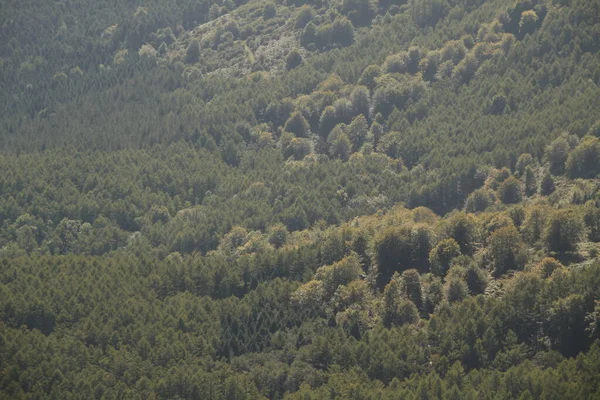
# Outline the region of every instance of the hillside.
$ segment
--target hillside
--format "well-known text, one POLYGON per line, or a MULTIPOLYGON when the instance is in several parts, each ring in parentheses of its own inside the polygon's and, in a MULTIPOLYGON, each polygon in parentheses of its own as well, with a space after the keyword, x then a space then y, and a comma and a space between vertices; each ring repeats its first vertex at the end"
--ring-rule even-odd
POLYGON ((0 14, 0 392, 0 398, 189 398, 200 399, 311 398, 586 399, 600 396, 600 112, 600 0, 257 0, 37 1, 7 2, 0 14))

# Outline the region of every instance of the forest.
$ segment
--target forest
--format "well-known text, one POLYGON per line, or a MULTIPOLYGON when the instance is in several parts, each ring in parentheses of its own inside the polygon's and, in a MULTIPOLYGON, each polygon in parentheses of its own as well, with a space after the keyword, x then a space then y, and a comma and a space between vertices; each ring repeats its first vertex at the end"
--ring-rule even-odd
POLYGON ((9 0, 0 5, 0 399, 600 399, 600 0, 60 0, 9 0))

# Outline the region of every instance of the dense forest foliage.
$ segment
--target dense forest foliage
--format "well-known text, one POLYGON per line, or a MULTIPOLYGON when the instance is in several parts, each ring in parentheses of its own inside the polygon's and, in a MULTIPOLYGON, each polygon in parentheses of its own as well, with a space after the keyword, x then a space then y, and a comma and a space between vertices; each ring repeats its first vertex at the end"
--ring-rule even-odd
POLYGON ((110 0, 6 1, 0 8, 0 399, 155 399, 587 399, 600 397, 600 0, 110 0))

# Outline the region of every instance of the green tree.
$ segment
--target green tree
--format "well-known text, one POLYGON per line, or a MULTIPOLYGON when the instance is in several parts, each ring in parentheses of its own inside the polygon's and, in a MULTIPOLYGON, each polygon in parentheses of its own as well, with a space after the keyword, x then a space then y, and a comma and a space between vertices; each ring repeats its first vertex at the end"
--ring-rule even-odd
POLYGON ((471 193, 467 198, 465 202, 465 211, 472 213, 484 211, 495 202, 495 195, 490 189, 480 188, 471 193))
POLYGON ((420 275, 416 269, 410 269, 402 272, 401 277, 402 285, 401 285, 403 293, 409 300, 413 302, 415 306, 420 310, 423 306, 422 291, 420 275))
POLYGON ((468 295, 468 289, 467 285, 464 280, 458 277, 453 277, 447 281, 445 285, 445 294, 446 300, 450 303, 458 302, 464 300, 468 295))
POLYGON ((577 244, 581 241, 584 230, 583 222, 581 218, 576 212, 569 210, 559 210, 552 213, 549 218, 543 233, 544 242, 549 251, 560 253, 572 252, 577 250, 577 244))
POLYGON ((319 122, 319 126, 321 137, 327 137, 330 133, 332 129, 336 126, 338 122, 335 108, 332 106, 327 106, 323 111, 320 118, 319 122))
POLYGON ((309 5, 303 5, 299 10, 296 16, 295 21, 295 25, 296 29, 302 29, 306 27, 308 23, 310 23, 314 18, 315 13, 313 8, 309 5))
POLYGON ((512 176, 500 184, 498 191, 498 197, 503 203, 508 204, 514 204, 520 202, 522 198, 522 194, 521 183, 516 177, 512 176))
POLYGON ((298 50, 297 49, 293 49, 288 55, 286 58, 286 68, 287 70, 291 70, 301 65, 303 60, 302 56, 298 50))
POLYGON ((527 260, 526 251, 519 233, 514 226, 510 225, 499 229, 492 234, 490 239, 489 252, 495 276, 500 276, 511 270, 522 270, 527 260))
POLYGON ((412 302, 401 295, 401 285, 398 279, 393 279, 385 286, 383 296, 384 300, 382 320, 383 324, 387 327, 398 326, 406 324, 411 324, 417 322, 419 318, 418 310, 412 302))
POLYGON ((590 179, 596 177, 600 172, 600 142, 598 138, 594 137, 585 137, 568 156, 566 163, 566 171, 568 176, 572 178, 581 178, 590 179))
POLYGON ((263 11, 263 17, 265 20, 273 18, 277 15, 277 11, 274 3, 268 3, 264 6, 263 11))
POLYGON ((292 133, 296 135, 297 137, 306 138, 310 135, 310 127, 308 122, 300 112, 294 111, 285 123, 284 130, 292 133))
POLYGON ((523 176, 524 175, 527 168, 527 167, 531 167, 534 163, 533 156, 529 153, 525 153, 520 155, 515 166, 515 171, 519 176, 523 176))
POLYGON ((200 46, 199 42, 195 39, 193 39, 188 46, 186 52, 186 62, 190 63, 194 63, 198 62, 200 54, 200 46))
POLYGON ((559 175, 563 173, 565 168, 565 162, 566 162, 569 150, 569 145, 566 139, 561 136, 553 141, 546 149, 545 154, 547 161, 549 162, 550 172, 555 175, 559 175))
POLYGON ((588 237, 590 241, 595 242, 600 242, 600 208, 596 206, 596 203, 591 200, 585 204, 584 213, 584 223, 588 230, 588 237))
POLYGON ((525 170, 525 192, 527 196, 531 196, 535 194, 537 191, 537 184, 535 174, 532 168, 528 166, 525 170))
POLYGON ((477 221, 473 215, 460 212, 448 219, 447 232, 448 236, 456 241, 460 247, 461 254, 472 255, 476 248, 479 237, 477 221))
POLYGON ((347 15, 351 22, 356 26, 364 26, 369 25, 375 16, 377 12, 377 6, 373 0, 344 0, 342 4, 342 12, 347 15))
POLYGON ((555 187, 554 180, 552 176, 549 171, 544 174, 544 175, 540 184, 540 193, 543 195, 547 196, 551 194, 555 191, 555 187))
POLYGON ((358 81, 358 84, 367 87, 371 91, 375 90, 376 84, 376 79, 382 75, 382 71, 380 66, 376 65, 370 65, 364 69, 358 81))
POLYGON ((432 273, 437 276, 444 277, 449 269, 453 259, 460 256, 461 252, 458 244, 455 240, 451 238, 439 242, 431 251, 429 258, 432 273))
POLYGON ((412 258, 410 232, 405 229, 389 227, 375 236, 374 245, 376 257, 375 257, 378 269, 377 284, 378 288, 384 288, 391 278, 394 272, 400 272, 409 268, 412 258))
POLYGON ((315 26, 311 20, 306 26, 303 31, 301 35, 300 42, 302 46, 306 47, 310 45, 315 43, 317 39, 317 30, 315 26))

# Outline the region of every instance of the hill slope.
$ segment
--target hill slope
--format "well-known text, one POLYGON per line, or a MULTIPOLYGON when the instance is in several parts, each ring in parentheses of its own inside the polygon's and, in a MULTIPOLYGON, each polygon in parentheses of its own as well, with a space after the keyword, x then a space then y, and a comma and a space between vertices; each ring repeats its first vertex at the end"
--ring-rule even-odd
POLYGON ((581 0, 456 0, 228 1, 173 0, 119 2, 105 1, 9 2, 0 14, 0 343, 0 397, 117 398, 591 398, 598 395, 599 354, 600 130, 600 1, 581 0))

